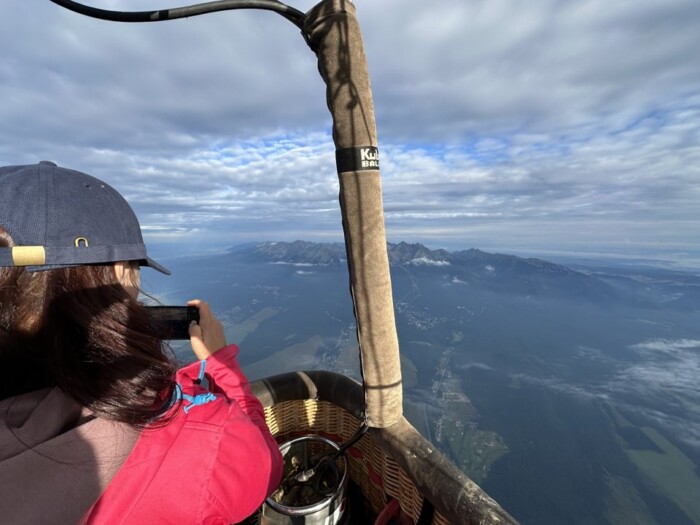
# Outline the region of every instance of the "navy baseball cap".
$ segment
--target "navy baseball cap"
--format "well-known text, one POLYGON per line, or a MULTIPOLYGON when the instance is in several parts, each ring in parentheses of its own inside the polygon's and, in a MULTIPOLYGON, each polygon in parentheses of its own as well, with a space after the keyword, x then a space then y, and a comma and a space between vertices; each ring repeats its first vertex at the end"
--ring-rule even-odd
POLYGON ((137 261, 142 266, 148 266, 169 275, 170 271, 148 257, 139 223, 131 207, 117 191, 102 181, 81 172, 60 167, 51 162, 43 161, 33 165, 0 167, 0 224, 9 234, 15 243, 14 247, 0 247, 0 266, 24 266, 29 271, 38 271, 72 266, 110 263, 120 261, 137 261))

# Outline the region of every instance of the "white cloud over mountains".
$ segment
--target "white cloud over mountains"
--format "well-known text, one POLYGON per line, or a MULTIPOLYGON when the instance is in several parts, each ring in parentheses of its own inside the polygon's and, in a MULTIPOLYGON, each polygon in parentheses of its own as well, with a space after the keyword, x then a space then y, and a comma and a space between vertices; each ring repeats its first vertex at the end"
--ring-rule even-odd
MULTIPOLYGON (((678 339, 680 340, 656 339, 634 345, 630 348, 638 353, 638 359, 633 363, 620 371, 614 383, 624 389, 648 396, 653 393, 659 393, 665 396, 673 395, 689 401, 688 408, 700 407, 700 384, 697 380, 700 376, 700 340, 678 339)), ((699 418, 695 420, 700 422, 700 409, 695 408, 699 418)), ((700 443, 700 432, 698 436, 700 443)))
POLYGON ((519 373, 512 376, 517 379, 535 384, 569 395, 586 399, 595 399, 655 421, 668 430, 671 435, 700 449, 700 385, 697 380, 700 375, 700 340, 690 339, 650 339, 628 346, 633 353, 622 358, 592 347, 578 347, 575 351, 574 367, 586 362, 604 366, 609 374, 598 377, 593 381, 577 381, 554 376, 540 377, 519 373))
POLYGON ((700 385, 697 380, 700 375, 700 340, 678 339, 654 339, 635 344, 630 348, 639 354, 638 359, 621 370, 609 386, 613 392, 612 396, 622 396, 629 409, 654 419, 673 431, 674 435, 700 448, 700 385), (655 398, 663 401, 663 405, 672 409, 663 409, 656 406, 655 398), (640 403, 640 399, 647 401, 640 403))
MULTIPOLYGON (((700 191, 700 61, 693 58, 700 45, 700 4, 693 0, 566 0, 521 3, 512 0, 420 2, 410 0, 356 1, 371 71, 380 140, 388 237, 461 248, 472 246, 518 253, 561 250, 660 255, 673 259, 697 257, 700 191)), ((329 118, 314 58, 293 26, 272 12, 229 12, 166 23, 126 25, 86 19, 50 4, 9 0, 0 5, 0 120, 0 163, 31 163, 45 158, 92 173, 116 186, 133 202, 151 242, 175 242, 191 249, 227 245, 244 240, 307 238, 313 240, 341 237, 329 118)), ((163 8, 162 1, 94 0, 91 5, 121 9, 163 8)), ((314 2, 304 1, 294 6, 306 11, 314 2)))

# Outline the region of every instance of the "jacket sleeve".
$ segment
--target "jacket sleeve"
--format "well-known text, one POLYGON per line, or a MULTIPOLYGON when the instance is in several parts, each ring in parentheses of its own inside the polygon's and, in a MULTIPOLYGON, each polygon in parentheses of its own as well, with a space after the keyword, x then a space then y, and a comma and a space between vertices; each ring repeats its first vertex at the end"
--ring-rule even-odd
POLYGON ((269 434, 269 430, 266 423, 263 408, 259 400, 253 395, 248 381, 240 368, 237 358, 239 348, 233 344, 225 347, 212 355, 207 359, 206 372, 210 379, 210 389, 214 394, 223 393, 230 401, 236 401, 243 411, 258 426, 269 434))
POLYGON ((208 496, 209 502, 221 515, 233 522, 242 520, 254 512, 259 506, 278 486, 282 477, 283 460, 278 447, 266 424, 263 407, 258 399, 253 395, 248 382, 237 361, 238 346, 230 345, 207 358, 206 369, 210 391, 217 395, 224 395, 229 401, 227 422, 224 428, 209 484, 208 496))

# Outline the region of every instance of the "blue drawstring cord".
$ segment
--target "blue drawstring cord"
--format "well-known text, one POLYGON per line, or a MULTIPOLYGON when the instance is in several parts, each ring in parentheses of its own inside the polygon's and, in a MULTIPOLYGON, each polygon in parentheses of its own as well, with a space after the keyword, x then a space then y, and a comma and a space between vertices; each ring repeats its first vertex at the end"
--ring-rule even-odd
MULTIPOLYGON (((216 395, 211 392, 200 394, 194 396, 182 393, 182 388, 180 384, 176 384, 176 388, 173 392, 173 398, 172 405, 180 400, 188 401, 190 404, 183 407, 185 413, 188 413, 191 408, 205 404, 216 399, 216 395)), ((195 382, 202 385, 204 388, 208 388, 208 382, 205 376, 206 364, 206 360, 201 360, 199 373, 195 382)))
POLYGON ((208 392, 204 394, 200 394, 193 396, 186 394, 181 394, 183 400, 191 402, 191 404, 183 407, 185 413, 188 413, 190 409, 196 406, 202 405, 207 403, 216 399, 216 397, 212 392, 208 392))
POLYGON ((196 378, 195 383, 202 385, 203 389, 209 390, 209 384, 207 378, 205 377, 205 373, 207 362, 206 360, 200 360, 200 368, 197 379, 196 378))

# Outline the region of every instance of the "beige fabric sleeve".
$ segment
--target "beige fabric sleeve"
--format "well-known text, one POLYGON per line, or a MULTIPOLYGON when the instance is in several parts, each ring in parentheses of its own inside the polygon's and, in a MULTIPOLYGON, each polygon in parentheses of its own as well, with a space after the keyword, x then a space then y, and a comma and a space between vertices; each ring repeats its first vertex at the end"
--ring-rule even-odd
POLYGON ((306 15, 303 32, 310 46, 317 54, 320 73, 327 85, 327 103, 333 118, 333 131, 340 182, 340 199, 350 275, 350 284, 356 318, 366 407, 366 421, 372 427, 388 427, 402 417, 402 382, 386 242, 373 102, 365 54, 354 5, 349 0, 328 0, 320 3, 306 15))

